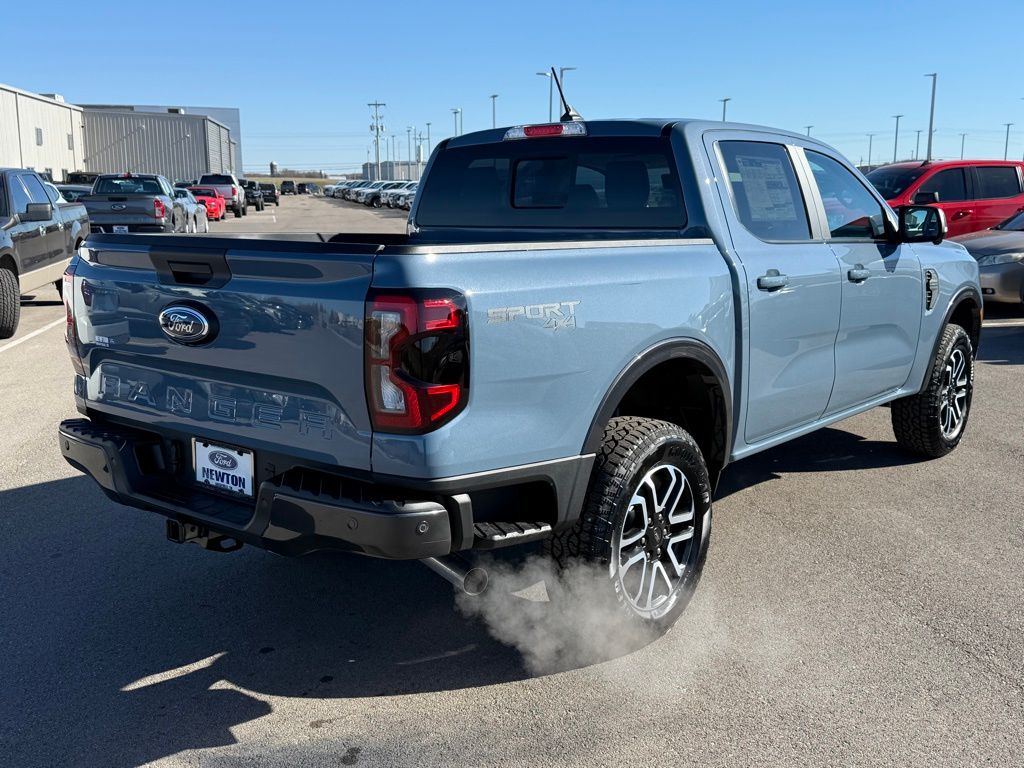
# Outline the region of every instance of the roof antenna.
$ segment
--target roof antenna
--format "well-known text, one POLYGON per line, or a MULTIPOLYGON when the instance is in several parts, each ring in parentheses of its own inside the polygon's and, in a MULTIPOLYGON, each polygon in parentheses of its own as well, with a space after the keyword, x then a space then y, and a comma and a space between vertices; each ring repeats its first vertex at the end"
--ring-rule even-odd
POLYGON ((554 67, 551 67, 551 76, 555 83, 558 89, 560 98, 564 111, 560 119, 561 122, 582 122, 583 118, 566 100, 561 83, 557 75, 554 67))

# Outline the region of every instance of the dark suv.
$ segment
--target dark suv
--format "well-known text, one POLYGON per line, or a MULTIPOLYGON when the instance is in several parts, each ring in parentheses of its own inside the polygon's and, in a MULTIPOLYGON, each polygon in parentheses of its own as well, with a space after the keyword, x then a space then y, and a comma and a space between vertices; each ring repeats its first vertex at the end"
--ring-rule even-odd
POLYGON ((260 183, 250 180, 240 179, 239 181, 245 189, 247 206, 254 206, 257 212, 264 210, 265 205, 265 201, 260 183))
POLYGON ((260 183, 259 187, 263 195, 263 199, 265 204, 273 203, 276 207, 280 205, 280 198, 276 186, 272 183, 260 183))
POLYGON ((296 186, 294 181, 290 180, 286 180, 281 183, 280 194, 282 195, 289 194, 296 195, 296 186))

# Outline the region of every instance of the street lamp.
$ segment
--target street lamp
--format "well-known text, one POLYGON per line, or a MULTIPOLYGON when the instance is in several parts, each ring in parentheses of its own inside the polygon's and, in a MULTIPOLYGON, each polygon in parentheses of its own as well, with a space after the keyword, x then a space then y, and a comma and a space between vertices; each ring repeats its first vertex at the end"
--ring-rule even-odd
POLYGON ((920 137, 923 129, 916 129, 916 140, 914 156, 914 160, 917 160, 919 157, 920 141, 920 137))
POLYGON ((432 123, 427 121, 426 125, 427 131, 427 156, 429 156, 431 152, 431 137, 430 130, 432 123))
POLYGON ((498 98, 498 94, 491 94, 490 98, 492 102, 492 128, 496 128, 496 99, 498 98))
POLYGON ((722 103, 722 121, 725 122, 726 120, 726 114, 727 102, 731 101, 731 97, 727 97, 718 100, 722 103))
POLYGON ((937 73, 930 73, 923 76, 932 77, 931 101, 930 110, 926 161, 932 161, 932 141, 934 130, 934 118, 937 78, 937 73))
POLYGON ((965 138, 968 133, 961 133, 961 148, 960 159, 963 160, 964 158, 964 152, 965 138))
POLYGON ((408 125, 407 130, 407 147, 408 151, 407 170, 407 180, 412 180, 412 147, 411 143, 412 127, 408 125))
POLYGON ((900 114, 894 116, 896 123, 894 143, 893 162, 894 164, 897 160, 898 144, 899 128, 899 124, 900 118, 905 115, 900 114))
POLYGON ((549 93, 548 116, 548 122, 553 122, 553 75, 549 72, 537 72, 536 75, 545 77, 549 79, 549 93))
POLYGON ((1010 131, 1010 127, 1015 124, 1011 123, 1005 123, 1006 131, 1006 137, 1004 147, 1004 161, 1008 159, 1008 147, 1010 131))
POLYGON ((457 136, 459 135, 459 116, 461 112, 461 108, 451 108, 451 112, 453 113, 454 129, 454 135, 457 136))
POLYGON ((809 138, 811 135, 811 129, 815 126, 811 125, 807 125, 805 126, 804 126, 806 130, 806 134, 809 138))
POLYGON ((870 168, 872 164, 872 158, 873 138, 876 133, 868 133, 867 135, 869 139, 869 146, 867 166, 870 168))

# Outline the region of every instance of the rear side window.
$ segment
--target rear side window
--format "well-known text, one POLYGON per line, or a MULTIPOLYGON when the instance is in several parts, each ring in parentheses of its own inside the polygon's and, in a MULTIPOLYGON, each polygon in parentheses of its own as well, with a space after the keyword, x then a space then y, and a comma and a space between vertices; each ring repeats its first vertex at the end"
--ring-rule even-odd
POLYGON ((952 168, 939 171, 922 183, 917 193, 924 193, 937 192, 939 203, 963 201, 968 199, 964 168, 952 168))
POLYGON ((789 154, 783 145, 763 142, 723 141, 718 145, 725 164, 734 206, 739 219, 750 232, 760 239, 768 241, 797 241, 810 239, 810 228, 806 209, 789 154))
POLYGON ((1017 168, 1012 166, 996 166, 986 167, 976 167, 978 187, 975 197, 979 199, 987 199, 1011 197, 1021 193, 1020 181, 1017 168))
POLYGON ((417 225, 443 227, 635 229, 682 229, 687 221, 671 148, 666 138, 557 138, 521 140, 444 150, 436 158, 424 185, 417 214, 417 225))

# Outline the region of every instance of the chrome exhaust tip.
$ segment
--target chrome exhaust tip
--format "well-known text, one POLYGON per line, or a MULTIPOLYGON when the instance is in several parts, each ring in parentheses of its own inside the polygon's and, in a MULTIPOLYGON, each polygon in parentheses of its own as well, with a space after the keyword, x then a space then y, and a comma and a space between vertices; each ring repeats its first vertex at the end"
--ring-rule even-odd
POLYGON ((484 592, 488 585, 488 575, 485 569, 470 565, 460 558, 453 555, 442 557, 429 557, 419 561, 469 596, 478 596, 484 592))

